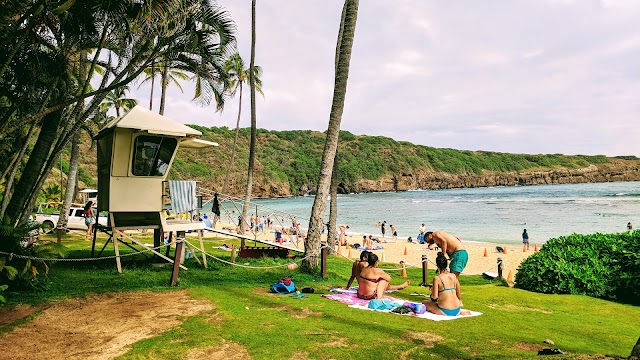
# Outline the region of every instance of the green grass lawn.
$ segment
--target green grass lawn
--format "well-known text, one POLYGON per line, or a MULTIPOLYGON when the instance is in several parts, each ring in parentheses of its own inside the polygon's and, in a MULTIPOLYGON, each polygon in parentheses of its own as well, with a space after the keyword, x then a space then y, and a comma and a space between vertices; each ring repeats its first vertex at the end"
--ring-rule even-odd
MULTIPOLYGON (((238 342, 255 359, 290 358, 349 359, 374 358, 378 359, 525 358, 535 357, 544 339, 552 339, 557 347, 572 354, 600 354, 628 356, 640 333, 640 307, 616 303, 582 296, 537 294, 492 283, 477 276, 462 276, 461 281, 465 308, 482 312, 482 316, 450 321, 435 322, 411 317, 357 310, 313 293, 302 299, 268 293, 268 286, 284 276, 290 276, 299 288, 309 286, 324 292, 333 287, 344 286, 350 273, 350 262, 331 256, 328 261, 329 279, 288 269, 256 270, 224 265, 211 259, 209 269, 203 269, 191 259, 186 261, 189 271, 181 271, 177 289, 189 289, 192 296, 212 302, 218 315, 216 322, 203 315, 189 317, 179 326, 155 337, 137 342, 122 359, 179 359, 190 349, 211 347, 226 341, 238 342)), ((57 263, 52 267, 47 292, 10 292, 6 294, 10 305, 21 303, 33 304, 94 293, 143 290, 168 291, 170 267, 153 267, 145 257, 138 255, 123 260, 124 274, 116 273, 114 260, 76 263, 57 263)), ((76 235, 67 235, 63 243, 70 249, 69 258, 89 257, 91 246, 76 235)), ((421 282, 421 269, 407 269, 413 285, 393 296, 418 301, 423 298, 409 295, 413 292, 426 293, 427 289, 415 285, 421 282)), ((255 266, 269 266, 286 263, 285 260, 261 259, 238 259, 238 263, 248 263, 255 266)), ((222 243, 207 243, 206 250, 228 261, 230 253, 212 248, 222 243)), ((404 280, 392 272, 393 283, 400 283, 404 280)), ((104 255, 113 255, 112 247, 107 247, 104 255)), ((11 329, 10 325, 0 329, 0 334, 11 329)))

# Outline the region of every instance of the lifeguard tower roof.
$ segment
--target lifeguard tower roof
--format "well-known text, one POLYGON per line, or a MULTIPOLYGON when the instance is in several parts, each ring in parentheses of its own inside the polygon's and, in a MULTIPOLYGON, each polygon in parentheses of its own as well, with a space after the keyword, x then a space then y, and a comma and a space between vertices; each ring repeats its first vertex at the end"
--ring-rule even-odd
MULTIPOLYGON (((121 128, 127 128, 142 131, 146 131, 151 134, 168 135, 182 137, 195 137, 203 134, 199 131, 158 114, 140 106, 136 106, 126 114, 112 121, 103 128, 100 132, 105 132, 109 129, 116 127, 121 128)), ((98 133, 98 138, 101 136, 98 133)))

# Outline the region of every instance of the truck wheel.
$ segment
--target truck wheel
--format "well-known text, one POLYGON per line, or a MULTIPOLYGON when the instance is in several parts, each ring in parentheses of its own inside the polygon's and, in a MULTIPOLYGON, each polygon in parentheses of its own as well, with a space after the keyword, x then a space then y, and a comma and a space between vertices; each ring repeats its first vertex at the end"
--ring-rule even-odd
POLYGON ((46 220, 48 221, 44 221, 41 228, 43 233, 43 234, 47 234, 51 232, 54 228, 54 225, 52 221, 46 220))

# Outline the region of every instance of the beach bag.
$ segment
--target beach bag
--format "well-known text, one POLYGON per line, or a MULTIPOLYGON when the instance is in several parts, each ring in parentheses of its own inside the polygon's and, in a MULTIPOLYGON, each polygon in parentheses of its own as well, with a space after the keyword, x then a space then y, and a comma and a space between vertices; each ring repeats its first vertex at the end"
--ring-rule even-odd
POLYGON ((271 290, 274 292, 281 294, 288 294, 296 291, 295 285, 291 279, 287 277, 283 278, 281 278, 278 282, 272 285, 271 286, 271 290))

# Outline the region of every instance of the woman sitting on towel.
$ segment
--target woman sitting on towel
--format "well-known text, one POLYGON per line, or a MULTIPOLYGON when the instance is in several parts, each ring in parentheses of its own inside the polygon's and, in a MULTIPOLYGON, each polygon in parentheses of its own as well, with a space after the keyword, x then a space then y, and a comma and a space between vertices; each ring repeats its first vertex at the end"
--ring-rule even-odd
POLYGON ((448 260, 441 251, 439 252, 436 259, 436 263, 439 275, 434 279, 432 287, 431 300, 427 300, 423 301, 427 311, 436 314, 450 316, 465 315, 469 313, 468 311, 461 312, 462 300, 461 302, 460 284, 456 276, 448 271, 448 260))
POLYGON ((367 260, 368 265, 361 270, 358 279, 358 286, 357 297, 364 300, 379 299, 384 298, 385 290, 398 290, 406 288, 411 283, 407 280, 401 285, 390 285, 390 276, 382 270, 376 267, 379 263, 377 255, 373 253, 368 253, 367 260))
POLYGON ((362 269, 363 269, 368 266, 368 262, 367 261, 369 252, 367 251, 362 251, 360 255, 360 259, 359 261, 355 261, 352 265, 352 272, 347 284, 345 288, 346 289, 348 290, 355 279, 359 278, 362 269))

